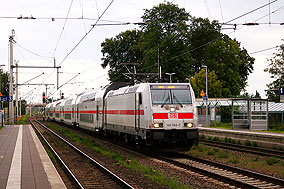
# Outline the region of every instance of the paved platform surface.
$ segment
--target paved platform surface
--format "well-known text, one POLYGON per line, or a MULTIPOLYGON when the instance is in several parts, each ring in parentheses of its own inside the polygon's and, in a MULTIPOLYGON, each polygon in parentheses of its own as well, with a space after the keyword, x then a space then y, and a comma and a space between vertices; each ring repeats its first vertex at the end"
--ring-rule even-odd
POLYGON ((34 131, 31 125, 10 125, 6 126, 0 130, 0 189, 5 188, 29 188, 27 189, 38 188, 44 189, 47 188, 66 188, 61 178, 52 163, 34 131))

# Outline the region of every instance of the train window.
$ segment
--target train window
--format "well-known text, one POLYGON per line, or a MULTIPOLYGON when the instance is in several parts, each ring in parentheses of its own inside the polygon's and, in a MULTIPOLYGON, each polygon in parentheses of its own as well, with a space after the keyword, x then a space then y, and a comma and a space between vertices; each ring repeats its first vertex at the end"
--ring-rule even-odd
POLYGON ((191 104, 191 100, 189 90, 171 90, 172 96, 173 104, 191 104))
POLYGON ((108 96, 108 97, 112 97, 114 93, 115 92, 110 92, 108 96))
POLYGON ((135 93, 137 91, 138 87, 131 87, 133 88, 129 88, 126 93, 135 93))
POLYGON ((94 114, 80 114, 80 121, 84 122, 93 123, 94 122, 93 115, 94 114))
POLYGON ((170 95, 170 90, 156 90, 152 89, 152 103, 155 104, 169 104, 171 100, 170 95))
POLYGON ((155 104, 191 104, 191 98, 190 91, 187 89, 153 89, 153 87, 151 91, 152 95, 152 103, 155 104))
POLYGON ((70 105, 71 104, 73 99, 69 99, 71 100, 67 100, 65 103, 65 105, 70 105))

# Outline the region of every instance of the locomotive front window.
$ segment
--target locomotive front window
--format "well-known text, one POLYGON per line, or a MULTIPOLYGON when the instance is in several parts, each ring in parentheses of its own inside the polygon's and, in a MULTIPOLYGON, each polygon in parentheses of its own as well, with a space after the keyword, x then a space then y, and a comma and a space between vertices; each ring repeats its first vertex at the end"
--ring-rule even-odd
POLYGON ((152 103, 155 104, 169 104, 171 102, 170 91, 171 90, 152 90, 152 103))
POLYGON ((191 100, 189 90, 171 90, 173 104, 191 104, 191 100))
POLYGON ((151 90, 152 96, 152 103, 155 104, 191 104, 191 97, 189 89, 153 89, 151 90))

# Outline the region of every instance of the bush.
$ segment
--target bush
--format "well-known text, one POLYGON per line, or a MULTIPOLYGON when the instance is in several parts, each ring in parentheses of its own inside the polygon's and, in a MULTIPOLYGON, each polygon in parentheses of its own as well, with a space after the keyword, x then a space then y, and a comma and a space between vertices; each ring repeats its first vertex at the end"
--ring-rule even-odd
POLYGON ((199 152, 208 151, 208 149, 205 145, 201 144, 198 145, 198 150, 199 152))
POLYGON ((269 165, 273 165, 277 163, 278 161, 279 160, 275 157, 269 157, 266 159, 266 163, 269 165))
POLYGON ((215 137, 214 136, 213 141, 220 141, 219 137, 215 137))
POLYGON ((276 131, 284 131, 284 124, 282 123, 270 123, 269 121, 268 126, 269 130, 276 131))
POLYGON ((210 136, 208 136, 208 140, 212 140, 212 137, 210 136))
POLYGON ((218 158, 229 158, 229 154, 227 153, 220 153, 218 156, 218 158))
POLYGON ((205 135, 200 135, 200 139, 205 139, 205 135))
POLYGON ((248 140, 246 140, 244 144, 247 146, 251 146, 251 142, 248 140))
POLYGON ((232 164, 236 164, 240 162, 239 161, 238 159, 234 159, 230 161, 232 164))
POLYGON ((208 155, 210 156, 215 154, 215 152, 213 151, 208 151, 207 154, 208 155))
POLYGON ((214 148, 213 152, 214 151, 215 152, 219 152, 219 148, 214 148))
POLYGON ((253 141, 253 145, 254 147, 258 147, 258 145, 256 141, 253 141))

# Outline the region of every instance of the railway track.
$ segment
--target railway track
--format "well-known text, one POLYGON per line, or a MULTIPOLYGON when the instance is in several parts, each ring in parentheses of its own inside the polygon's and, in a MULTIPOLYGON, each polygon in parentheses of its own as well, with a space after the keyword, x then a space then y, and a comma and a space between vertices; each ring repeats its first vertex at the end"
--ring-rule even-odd
POLYGON ((30 120, 30 122, 36 131, 39 135, 45 142, 56 157, 56 158, 64 168, 67 174, 72 180, 76 188, 134 188, 129 184, 108 169, 103 166, 91 157, 61 137, 45 126, 41 123, 35 120, 30 120), (64 149, 60 150, 62 152, 56 152, 46 138, 35 125, 39 125, 45 129, 49 133, 57 138, 56 146, 62 147, 63 144, 58 144, 64 142, 64 149), (72 162, 72 165, 65 163, 66 162, 72 162), (65 157, 59 157, 63 155, 65 157))
POLYGON ((239 168, 234 167, 219 163, 214 162, 207 160, 194 157, 179 153, 176 153, 169 156, 154 155, 154 159, 155 158, 162 160, 182 168, 199 173, 199 174, 213 178, 220 181, 237 187, 244 188, 284 188, 284 180, 266 175, 239 168))
MULTIPOLYGON (((236 187, 243 188, 284 188, 284 181, 280 179, 269 176, 264 175, 246 170, 213 162, 197 158, 183 154, 174 154, 174 157, 167 157, 159 155, 151 155, 152 157, 166 162, 185 169, 192 171, 201 175, 200 177, 208 177, 236 187)), ((142 151, 137 150, 130 148, 139 153, 142 151)), ((120 144, 119 146, 124 146, 120 144)))
POLYGON ((265 156, 272 156, 282 158, 284 158, 284 151, 269 149, 257 147, 241 145, 229 143, 222 142, 216 141, 212 141, 204 140, 200 139, 199 141, 209 146, 219 147, 236 151, 238 151, 255 154, 265 156))

